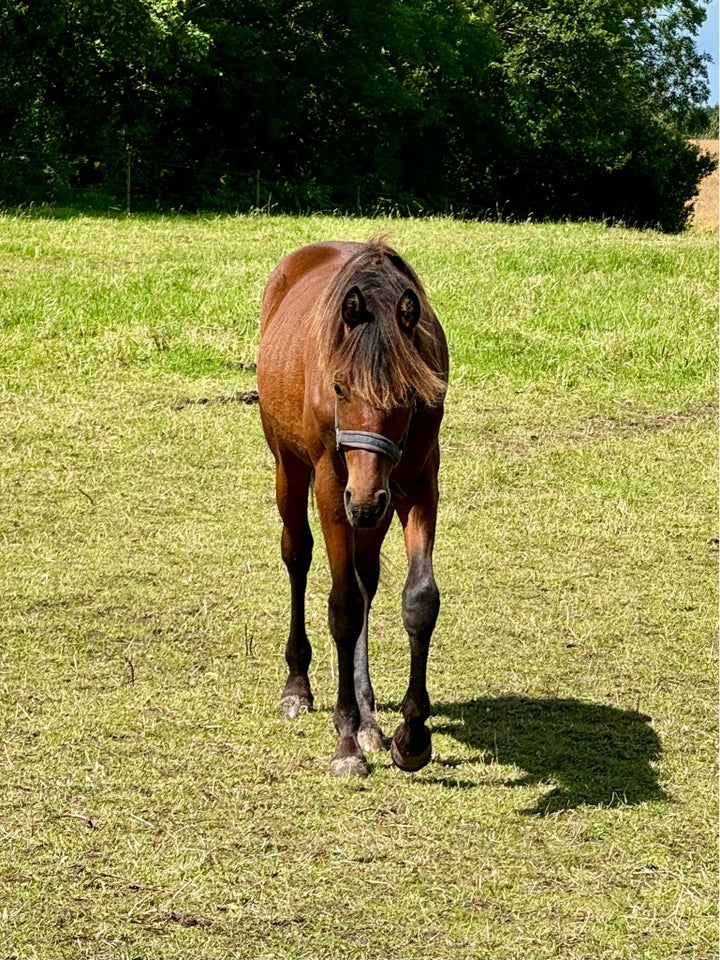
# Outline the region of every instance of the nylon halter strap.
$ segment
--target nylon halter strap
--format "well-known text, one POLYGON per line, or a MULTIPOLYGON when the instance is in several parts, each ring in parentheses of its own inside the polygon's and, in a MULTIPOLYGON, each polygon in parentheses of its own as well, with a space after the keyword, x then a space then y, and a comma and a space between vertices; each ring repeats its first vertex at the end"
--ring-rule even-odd
POLYGON ((410 409, 410 416, 403 437, 398 445, 383 436, 369 431, 345 430, 340 429, 338 419, 338 401, 335 397, 335 424, 336 446, 341 459, 345 464, 344 448, 351 449, 360 449, 386 456, 392 460, 394 468, 400 462, 405 442, 410 428, 410 424, 415 407, 415 401, 413 397, 410 409))

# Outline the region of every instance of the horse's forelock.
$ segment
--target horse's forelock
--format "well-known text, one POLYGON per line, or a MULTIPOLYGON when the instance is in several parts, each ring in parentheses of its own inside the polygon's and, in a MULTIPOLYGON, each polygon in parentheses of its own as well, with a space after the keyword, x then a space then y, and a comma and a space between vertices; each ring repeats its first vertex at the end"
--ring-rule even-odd
POLYGON ((434 317, 422 285, 414 271, 381 237, 376 237, 350 258, 332 281, 313 318, 312 333, 316 345, 318 365, 328 382, 334 379, 351 383, 354 393, 374 407, 387 410, 406 404, 410 395, 414 394, 431 408, 441 402, 445 392, 444 378, 437 362, 437 344, 433 327, 434 317), (356 285, 361 290, 374 319, 359 324, 346 336, 341 319, 341 306, 347 290, 356 285), (394 312, 401 295, 407 287, 415 288, 421 307, 420 320, 412 336, 401 331, 394 312))

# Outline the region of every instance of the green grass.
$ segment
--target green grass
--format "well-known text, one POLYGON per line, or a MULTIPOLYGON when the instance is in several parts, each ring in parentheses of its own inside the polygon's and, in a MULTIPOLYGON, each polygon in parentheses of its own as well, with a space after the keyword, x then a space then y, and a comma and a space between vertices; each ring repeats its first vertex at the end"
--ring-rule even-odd
MULTIPOLYGON (((716 633, 716 348, 717 256, 714 238, 691 233, 678 237, 594 227, 304 218, 54 218, 0 217, 0 639, 0 772, 0 952, 15 957, 679 958, 716 956, 717 682, 716 633), (309 613, 317 710, 288 725, 275 708, 283 682, 288 603, 273 496, 273 471, 255 407, 213 401, 252 388, 261 286, 280 256, 303 243, 329 237, 361 239, 385 228, 418 270, 446 327, 451 347, 452 383, 443 433, 442 500, 435 565, 444 600, 430 659, 435 757, 417 776, 399 774, 384 754, 361 784, 329 777, 336 665, 324 614, 329 575, 320 549, 310 572, 309 613)), ((409 668, 398 603, 405 571, 401 538, 392 530, 372 622, 371 661, 382 723, 392 730, 409 668)))

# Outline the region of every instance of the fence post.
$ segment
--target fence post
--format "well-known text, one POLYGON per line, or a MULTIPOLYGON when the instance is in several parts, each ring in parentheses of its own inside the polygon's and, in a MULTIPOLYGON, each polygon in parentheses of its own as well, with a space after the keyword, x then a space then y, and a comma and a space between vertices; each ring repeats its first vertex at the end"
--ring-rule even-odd
POLYGON ((126 143, 126 175, 125 179, 126 193, 126 214, 131 217, 132 213, 132 150, 129 144, 126 143))

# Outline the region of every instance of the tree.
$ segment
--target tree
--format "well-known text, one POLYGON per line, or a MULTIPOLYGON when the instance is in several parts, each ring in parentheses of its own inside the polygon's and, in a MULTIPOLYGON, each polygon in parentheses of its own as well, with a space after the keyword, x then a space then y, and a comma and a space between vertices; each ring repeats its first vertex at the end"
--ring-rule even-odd
POLYGON ((637 0, 529 0, 494 0, 497 29, 504 46, 501 67, 506 98, 504 110, 510 132, 506 171, 502 180, 509 207, 519 215, 604 217, 673 230, 682 228, 689 213, 685 203, 694 193, 699 178, 709 170, 707 160, 684 141, 681 119, 685 110, 707 96, 705 59, 693 51, 692 36, 704 20, 704 1, 680 0, 662 6, 637 0))
POLYGON ((190 12, 214 39, 207 73, 196 90, 191 116, 202 136, 191 135, 191 141, 212 146, 216 181, 232 182, 239 170, 238 194, 256 169, 271 183, 275 199, 354 208, 358 203, 386 198, 396 203, 418 200, 442 207, 458 193, 458 170, 469 176, 468 158, 478 156, 476 131, 491 125, 489 105, 482 92, 496 45, 485 6, 475 2, 428 0, 269 0, 246 9, 220 0, 203 0, 190 12))
POLYGON ((25 3, 6 3, 0 6, 0 155, 0 197, 18 198, 44 192, 53 180, 68 177, 68 168, 61 146, 63 130, 62 112, 48 102, 44 94, 45 80, 52 58, 49 52, 62 30, 62 17, 52 0, 38 0, 31 13, 25 3))
POLYGON ((188 68, 206 53, 210 39, 182 15, 182 0, 127 0, 110 4, 97 0, 5 0, 0 17, 0 202, 13 202, 44 198, 76 179, 86 169, 101 165, 105 178, 113 179, 118 165, 123 167, 127 148, 145 152, 153 142, 153 130, 165 111, 184 96, 184 79, 189 76, 188 68))

